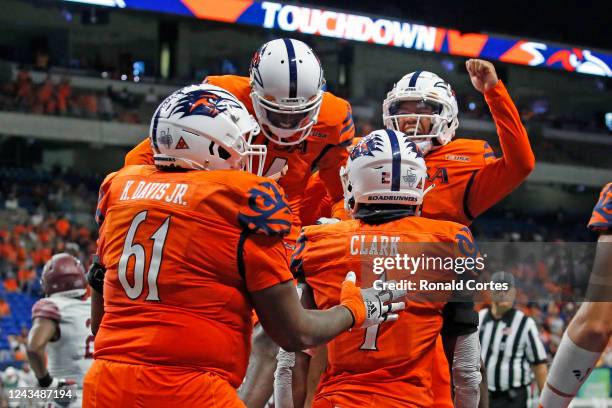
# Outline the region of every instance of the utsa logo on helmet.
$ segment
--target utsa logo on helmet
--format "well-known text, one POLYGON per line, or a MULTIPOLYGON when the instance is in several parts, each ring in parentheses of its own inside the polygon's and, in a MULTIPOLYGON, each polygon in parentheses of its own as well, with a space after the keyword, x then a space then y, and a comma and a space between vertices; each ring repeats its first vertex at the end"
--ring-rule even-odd
POLYGON ((185 94, 177 101, 171 113, 173 115, 177 113, 182 113, 181 118, 193 115, 203 115, 215 118, 219 113, 224 112, 230 107, 239 109, 242 107, 229 92, 222 91, 196 90, 185 94))
POLYGON ((376 134, 371 135, 363 138, 355 145, 350 154, 350 159, 354 160, 359 157, 364 156, 374 156, 374 152, 378 151, 382 152, 383 141, 382 137, 376 134))
POLYGON ((252 58, 250 68, 253 78, 263 88, 263 82, 258 68, 261 61, 261 55, 264 54, 265 50, 267 46, 266 42, 260 49, 256 51, 252 58))
POLYGON ((248 195, 249 212, 240 212, 238 218, 239 223, 246 229, 253 232, 269 235, 285 235, 290 231, 291 223, 291 212, 282 194, 274 184, 269 182, 264 182, 255 187, 250 189, 248 195))

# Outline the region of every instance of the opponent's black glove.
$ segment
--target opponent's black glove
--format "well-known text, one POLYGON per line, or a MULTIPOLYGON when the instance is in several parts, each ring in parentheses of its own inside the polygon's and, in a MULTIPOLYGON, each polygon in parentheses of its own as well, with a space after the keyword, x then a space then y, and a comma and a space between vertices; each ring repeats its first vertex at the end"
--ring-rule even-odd
POLYGON ((93 262, 90 267, 87 275, 87 279, 90 286, 97 292, 101 295, 103 295, 104 278, 106 270, 106 268, 101 264, 98 256, 94 254, 93 262))

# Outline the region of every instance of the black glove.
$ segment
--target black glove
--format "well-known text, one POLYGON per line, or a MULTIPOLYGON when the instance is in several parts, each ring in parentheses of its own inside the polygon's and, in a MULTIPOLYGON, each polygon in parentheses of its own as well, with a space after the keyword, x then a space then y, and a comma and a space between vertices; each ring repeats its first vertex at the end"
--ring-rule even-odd
POLYGON ((37 378, 40 387, 49 389, 54 388, 58 389, 59 394, 52 394, 49 399, 56 405, 62 407, 68 407, 73 402, 77 400, 76 391, 74 388, 76 381, 62 378, 54 378, 48 372, 43 378, 37 378), (59 391, 59 389, 63 389, 63 391, 59 391))
POLYGON ((88 282, 91 287, 97 292, 101 295, 103 295, 104 278, 106 270, 106 268, 101 264, 97 255, 94 255, 93 262, 88 272, 87 277, 88 282))
POLYGON ((42 388, 60 388, 66 386, 74 385, 76 381, 59 378, 52 377, 48 372, 43 378, 37 378, 39 386, 42 388))

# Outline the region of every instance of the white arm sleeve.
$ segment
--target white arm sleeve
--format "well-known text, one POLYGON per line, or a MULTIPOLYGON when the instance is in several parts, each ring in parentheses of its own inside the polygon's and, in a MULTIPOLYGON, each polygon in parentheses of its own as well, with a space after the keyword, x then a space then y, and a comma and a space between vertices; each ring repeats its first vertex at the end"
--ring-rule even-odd
POLYGON ((292 381, 292 369, 295 364, 295 353, 286 351, 280 348, 277 357, 277 366, 274 377, 274 400, 276 408, 293 408, 292 381))
POLYGON ((452 375, 455 395, 454 400, 455 408, 474 408, 478 406, 480 395, 480 385, 482 378, 480 371, 480 345, 478 337, 478 331, 467 335, 458 336, 456 341, 453 359, 452 375))

